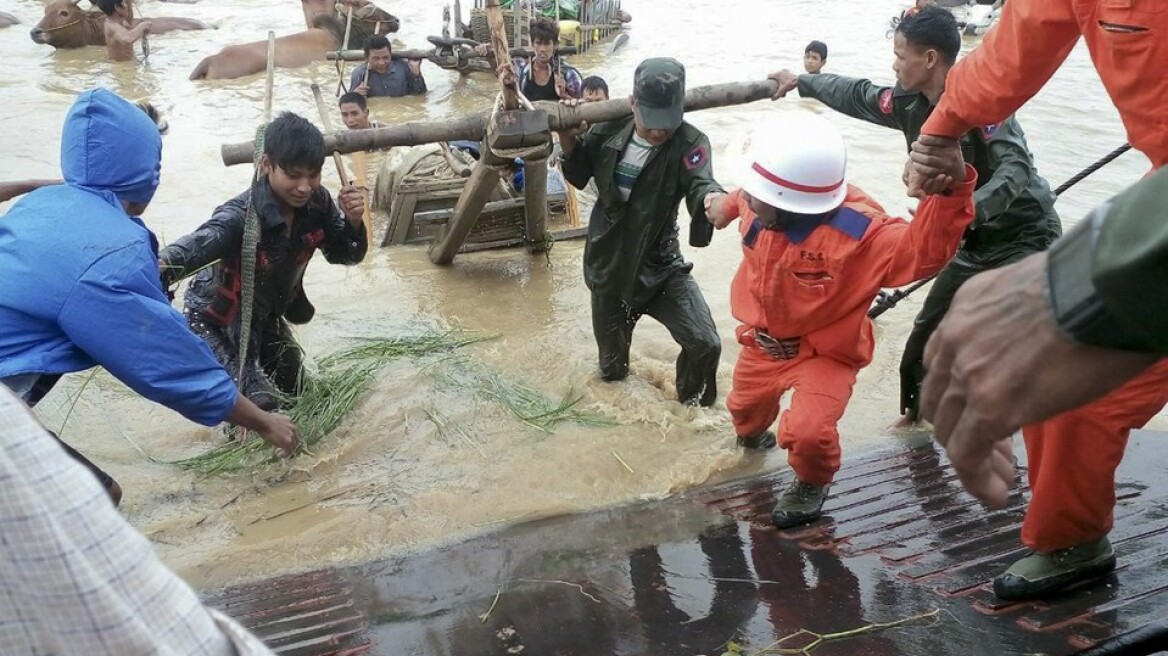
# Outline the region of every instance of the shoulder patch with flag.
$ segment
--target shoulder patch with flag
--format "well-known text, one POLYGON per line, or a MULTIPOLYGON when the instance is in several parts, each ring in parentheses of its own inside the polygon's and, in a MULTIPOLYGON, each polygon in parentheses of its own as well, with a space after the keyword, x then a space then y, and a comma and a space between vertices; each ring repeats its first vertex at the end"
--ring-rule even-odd
POLYGON ((893 93, 893 88, 889 88, 880 93, 878 102, 880 111, 887 115, 891 114, 893 105, 892 101, 893 93))
POLYGON ((707 149, 704 145, 700 145, 693 148, 685 157, 685 165, 688 170, 692 171, 701 167, 708 161, 709 154, 707 149))
POLYGON ((1000 126, 1000 122, 995 124, 987 125, 981 127, 981 131, 983 138, 988 139, 992 138, 1000 126))

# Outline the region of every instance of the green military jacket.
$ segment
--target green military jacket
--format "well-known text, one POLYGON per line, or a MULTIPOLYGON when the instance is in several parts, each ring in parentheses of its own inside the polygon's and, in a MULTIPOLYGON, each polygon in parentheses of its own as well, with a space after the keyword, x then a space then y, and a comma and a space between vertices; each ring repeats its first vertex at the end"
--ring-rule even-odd
POLYGON ((1081 222, 1051 249, 1047 266, 1050 305, 1061 328, 1077 340, 1097 346, 1168 355, 1168 222, 1163 219, 1168 202, 1168 166, 1162 168, 1101 206, 1081 222))
MULTIPOLYGON (((964 159, 978 171, 978 183, 974 194, 975 218, 968 231, 958 257, 980 263, 1005 263, 1027 253, 1046 249, 1062 232, 1058 216, 1054 209, 1054 196, 1047 182, 1037 172, 1020 124, 1011 116, 1001 123, 972 130, 961 139, 964 159)), ((933 109, 925 94, 907 91, 899 87, 880 87, 867 80, 829 74, 802 75, 797 79, 800 96, 817 99, 836 111, 868 122, 902 131, 908 147, 918 138, 921 128, 933 109)))
POLYGON ((642 307, 658 292, 665 281, 677 271, 689 271, 693 267, 682 258, 678 236, 677 213, 681 200, 685 198, 691 218, 690 245, 703 246, 708 245, 710 226, 706 218, 703 201, 708 192, 725 191, 712 177, 710 141, 700 130, 684 122, 669 140, 652 154, 636 180, 628 202, 624 201, 614 179, 615 169, 634 131, 634 118, 596 124, 577 141, 571 154, 563 160, 563 170, 566 180, 582 190, 590 179, 595 179, 601 211, 589 222, 584 258, 584 275, 587 286, 596 294, 616 296, 633 308, 642 307))

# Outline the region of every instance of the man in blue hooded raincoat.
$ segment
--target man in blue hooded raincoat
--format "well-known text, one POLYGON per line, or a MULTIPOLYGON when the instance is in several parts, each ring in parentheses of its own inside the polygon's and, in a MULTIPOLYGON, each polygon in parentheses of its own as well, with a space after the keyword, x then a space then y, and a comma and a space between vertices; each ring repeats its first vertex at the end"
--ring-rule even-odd
MULTIPOLYGON (((109 91, 98 89, 80 94, 64 121, 60 159, 65 184, 42 187, 23 197, 0 222, 0 381, 33 406, 63 374, 100 366, 141 395, 174 410, 193 421, 210 427, 226 420, 255 431, 284 453, 296 447, 296 429, 287 417, 262 411, 244 397, 201 339, 191 333, 182 316, 171 307, 162 288, 158 269, 157 240, 140 219, 159 185, 162 143, 157 127, 140 109, 109 91)), ((68 451, 92 469, 117 502, 121 491, 114 480, 67 446, 68 451)))

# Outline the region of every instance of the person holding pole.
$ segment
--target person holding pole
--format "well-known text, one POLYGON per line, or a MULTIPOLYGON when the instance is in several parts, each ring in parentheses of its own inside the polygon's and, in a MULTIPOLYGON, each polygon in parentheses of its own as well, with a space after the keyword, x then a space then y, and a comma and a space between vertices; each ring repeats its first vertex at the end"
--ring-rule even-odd
POLYGON ((421 60, 415 59, 405 60, 392 58, 392 49, 387 37, 380 35, 369 36, 364 45, 365 62, 352 71, 349 90, 367 97, 400 97, 408 95, 421 95, 427 92, 426 84, 421 72, 421 60))
POLYGON ((684 121, 685 71, 681 63, 671 58, 653 58, 642 61, 634 73, 633 116, 595 125, 582 135, 582 126, 559 132, 564 158, 561 166, 567 182, 582 190, 594 178, 599 194, 600 216, 589 223, 583 261, 585 282, 591 291, 593 331, 598 347, 601 376, 608 381, 621 380, 628 376, 631 338, 637 320, 646 313, 664 324, 682 348, 676 364, 676 392, 682 404, 712 406, 717 395, 716 375, 722 344, 709 308, 680 251, 676 210, 684 198, 690 214, 690 245, 700 247, 708 246, 713 229, 706 220, 706 207, 725 191, 713 178, 709 139, 699 130, 684 121))
POLYGON ((206 341, 218 360, 232 373, 239 372, 241 273, 241 241, 249 202, 257 209, 261 229, 256 257, 256 284, 248 357, 240 387, 245 395, 262 408, 274 409, 280 404, 272 384, 287 396, 296 396, 309 382, 303 367, 301 350, 288 323, 307 323, 314 312, 303 296, 303 275, 310 260, 319 248, 330 263, 349 265, 361 262, 369 245, 363 223, 365 190, 352 185, 341 188, 336 204, 320 183, 326 154, 322 132, 304 118, 285 111, 267 127, 260 164, 263 176, 254 187, 218 207, 209 221, 164 249, 160 256, 164 281, 169 285, 186 276, 195 274, 184 300, 184 311, 191 329, 206 341))

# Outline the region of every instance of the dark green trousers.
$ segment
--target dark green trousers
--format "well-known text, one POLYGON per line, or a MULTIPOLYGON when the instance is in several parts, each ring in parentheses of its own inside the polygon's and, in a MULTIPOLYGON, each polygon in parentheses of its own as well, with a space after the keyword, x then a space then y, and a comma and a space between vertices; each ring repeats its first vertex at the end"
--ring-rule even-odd
POLYGON ((716 375, 721 349, 721 342, 710 310, 694 278, 687 272, 679 272, 668 279, 660 291, 642 307, 632 308, 617 297, 592 294, 592 321, 599 352, 599 368, 604 379, 611 381, 624 379, 628 374, 631 339, 636 324, 641 316, 648 315, 664 325, 682 349, 676 363, 676 384, 679 401, 686 404, 712 405, 716 397, 716 375))

